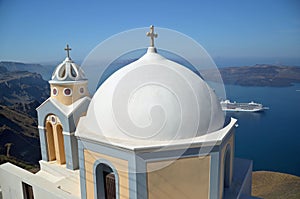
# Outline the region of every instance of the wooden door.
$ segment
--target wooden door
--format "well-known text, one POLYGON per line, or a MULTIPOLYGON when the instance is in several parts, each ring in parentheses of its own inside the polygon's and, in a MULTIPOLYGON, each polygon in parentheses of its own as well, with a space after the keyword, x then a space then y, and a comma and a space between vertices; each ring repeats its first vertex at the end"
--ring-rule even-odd
POLYGON ((110 173, 105 176, 105 191, 106 199, 115 199, 116 197, 116 192, 115 177, 113 173, 110 173))

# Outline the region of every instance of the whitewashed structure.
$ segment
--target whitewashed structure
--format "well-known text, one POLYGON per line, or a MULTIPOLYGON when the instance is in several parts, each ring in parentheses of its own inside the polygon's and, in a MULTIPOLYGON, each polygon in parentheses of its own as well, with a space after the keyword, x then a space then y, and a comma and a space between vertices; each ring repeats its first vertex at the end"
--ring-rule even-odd
POLYGON ((56 68, 50 81, 51 91, 51 97, 37 108, 42 158, 40 162, 41 169, 38 173, 33 174, 9 163, 0 166, 0 185, 4 199, 29 199, 36 198, 47 199, 126 198, 137 199, 146 198, 151 199, 164 198, 209 198, 213 199, 228 198, 251 198, 251 184, 252 162, 247 160, 238 159, 234 157, 234 127, 237 121, 233 119, 224 125, 224 115, 214 91, 197 75, 182 65, 169 60, 158 54, 153 42, 156 36, 152 25, 151 30, 147 35, 152 39, 146 54, 136 61, 120 69, 111 75, 98 89, 92 99, 89 96, 85 75, 78 65, 73 62, 69 55, 70 49, 67 45, 67 58, 56 68))

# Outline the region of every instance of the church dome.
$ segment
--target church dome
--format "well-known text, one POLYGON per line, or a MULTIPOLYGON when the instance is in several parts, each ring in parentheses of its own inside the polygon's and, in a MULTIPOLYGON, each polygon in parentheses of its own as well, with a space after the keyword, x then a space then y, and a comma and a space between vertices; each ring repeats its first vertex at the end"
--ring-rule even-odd
POLYGON ((146 54, 136 61, 123 67, 111 75, 98 89, 93 97, 88 109, 84 122, 79 123, 84 129, 97 135, 109 138, 123 140, 140 140, 142 139, 160 141, 192 138, 216 131, 222 128, 224 124, 224 115, 219 102, 215 93, 201 78, 189 69, 158 54, 155 47, 150 46, 146 54))
POLYGON ((67 44, 67 48, 65 49, 67 52, 67 56, 65 60, 60 64, 57 66, 53 73, 50 81, 48 82, 53 83, 61 83, 73 81, 78 81, 87 80, 84 73, 80 67, 75 63, 73 61, 70 57, 69 54, 69 50, 71 50, 67 44))

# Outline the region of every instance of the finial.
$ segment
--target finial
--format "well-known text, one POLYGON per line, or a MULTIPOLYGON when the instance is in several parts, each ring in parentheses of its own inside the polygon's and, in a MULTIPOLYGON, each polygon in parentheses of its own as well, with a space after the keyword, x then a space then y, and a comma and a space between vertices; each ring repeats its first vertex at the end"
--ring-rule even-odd
POLYGON ((154 47, 154 38, 157 38, 158 36, 158 34, 154 33, 154 27, 152 24, 150 27, 150 32, 146 32, 148 33, 146 34, 149 38, 150 36, 151 41, 150 42, 150 47, 154 47))
POLYGON ((67 44, 66 48, 63 50, 67 51, 67 57, 70 58, 69 51, 73 49, 69 48, 69 45, 67 44))

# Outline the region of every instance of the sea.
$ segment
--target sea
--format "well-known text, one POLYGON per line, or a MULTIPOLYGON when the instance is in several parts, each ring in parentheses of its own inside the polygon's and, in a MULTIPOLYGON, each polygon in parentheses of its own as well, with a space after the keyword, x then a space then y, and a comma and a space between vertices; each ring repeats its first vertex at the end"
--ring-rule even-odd
MULTIPOLYGON (((253 160, 253 171, 264 170, 281 172, 300 176, 300 84, 294 84, 293 86, 287 87, 258 87, 229 85, 225 85, 226 94, 226 98, 232 101, 241 102, 256 102, 261 103, 270 108, 262 112, 253 113, 247 112, 229 112, 225 114, 227 118, 232 117, 238 119, 238 127, 236 127, 235 148, 235 156, 238 157, 253 160)), ((1 146, 9 142, 16 143, 11 148, 12 155, 31 163, 37 163, 41 158, 38 139, 29 138, 21 135, 14 136, 7 132, 0 141, 1 146)), ((141 56, 146 50, 139 52, 133 52, 139 55, 132 56, 130 54, 120 58, 116 63, 121 60, 122 66, 126 65, 121 58, 125 58, 132 61, 141 56)), ((98 86, 112 73, 121 67, 119 64, 110 68, 104 79, 100 79, 98 86)), ((187 62, 184 59, 179 62, 187 62)), ((223 65, 229 64, 226 61, 223 65)), ((87 75, 87 68, 84 68, 87 75)), ((0 150, 3 154, 5 150, 0 150)), ((300 60, 296 60, 298 64, 300 60)))
POLYGON ((261 103, 265 106, 269 107, 269 109, 262 112, 248 113, 250 112, 227 112, 225 116, 238 119, 238 127, 236 128, 235 151, 235 156, 253 160, 253 171, 262 170, 282 172, 300 176, 300 84, 295 84, 294 86, 288 87, 249 87, 230 85, 225 85, 227 99, 239 102, 248 102, 252 101, 261 103))
MULTIPOLYGON (((253 160, 253 171, 264 170, 281 172, 300 176, 300 90, 300 83, 290 87, 249 87, 230 85, 225 85, 226 93, 226 97, 232 101, 243 102, 248 102, 252 101, 260 103, 270 108, 262 112, 227 112, 225 117, 232 117, 237 119, 238 127, 236 127, 235 148, 235 157, 238 157, 253 160)), ((10 133, 2 136, 3 145, 8 142, 14 143, 11 149, 11 155, 15 156, 28 162, 37 164, 41 157, 39 145, 39 140, 20 135, 14 136, 10 133)))

